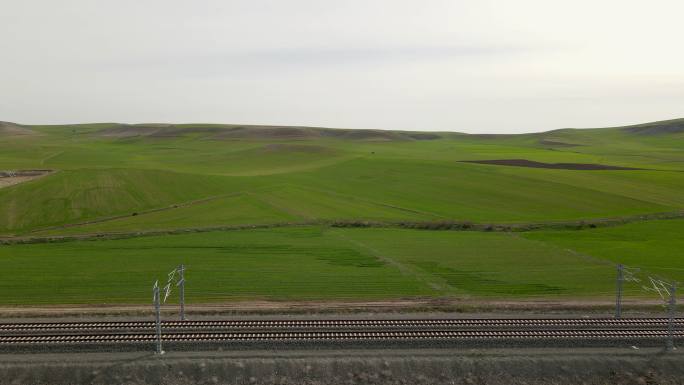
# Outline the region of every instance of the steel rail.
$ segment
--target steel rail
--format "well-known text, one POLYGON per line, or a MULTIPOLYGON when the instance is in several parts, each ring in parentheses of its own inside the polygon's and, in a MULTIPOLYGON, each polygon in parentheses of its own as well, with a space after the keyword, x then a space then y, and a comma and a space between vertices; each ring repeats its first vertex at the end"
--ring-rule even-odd
MULTIPOLYGON (((666 326, 669 321, 665 318, 628 318, 624 319, 600 318, 562 319, 426 319, 390 320, 231 320, 183 321, 162 321, 162 329, 209 329, 224 328, 247 329, 273 329, 286 328, 291 329, 316 328, 368 328, 379 329, 400 327, 404 328, 445 327, 589 327, 593 326, 614 327, 633 327, 637 326, 648 327, 666 326)), ((153 329, 155 324, 153 321, 125 321, 123 322, 66 322, 44 323, 8 323, 0 324, 0 332, 80 330, 122 330, 153 329)), ((675 323, 680 326, 684 325, 684 318, 676 318, 675 323)))
MULTIPOLYGON (((291 342, 304 341, 403 341, 436 340, 452 341, 463 340, 518 340, 579 339, 583 340, 592 339, 605 340, 646 339, 664 338, 668 335, 666 330, 531 330, 509 331, 461 331, 358 331, 336 332, 242 332, 220 333, 179 333, 163 335, 163 342, 235 342, 244 341, 248 342, 271 341, 291 342)), ((152 343, 156 338, 153 333, 144 334, 69 335, 13 336, 0 336, 0 346, 7 345, 39 344, 43 345, 66 344, 106 344, 129 343, 152 343)), ((677 339, 684 338, 684 332, 679 331, 674 334, 677 339)))

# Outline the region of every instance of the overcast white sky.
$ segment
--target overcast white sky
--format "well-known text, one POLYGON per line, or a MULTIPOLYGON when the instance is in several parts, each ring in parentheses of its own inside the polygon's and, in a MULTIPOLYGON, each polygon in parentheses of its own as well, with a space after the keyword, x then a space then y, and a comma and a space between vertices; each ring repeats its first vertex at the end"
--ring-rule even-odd
POLYGON ((546 130, 564 127, 597 127, 684 117, 684 0, 467 0, 115 0, 0 0, 0 120, 29 123, 126 122, 203 122, 308 125, 336 127, 507 133, 546 130))

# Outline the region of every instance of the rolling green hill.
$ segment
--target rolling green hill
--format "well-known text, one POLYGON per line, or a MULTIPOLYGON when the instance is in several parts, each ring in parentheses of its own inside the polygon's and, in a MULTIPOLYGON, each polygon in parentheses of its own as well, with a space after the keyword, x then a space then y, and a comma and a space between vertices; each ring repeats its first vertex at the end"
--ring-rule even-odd
MULTIPOLYGON (((445 132, 420 132, 207 124, 126 124, 110 123, 40 126, 0 122, 0 171, 55 170, 47 176, 0 188, 0 237, 6 241, 42 242, 47 237, 132 237, 152 231, 155 238, 67 242, 62 244, 0 245, 0 256, 12 262, 14 271, 3 270, 0 282, 43 279, 43 257, 83 273, 82 282, 113 274, 108 268, 137 257, 137 272, 126 279, 149 282, 161 262, 176 263, 182 255, 217 267, 202 279, 221 281, 222 253, 193 245, 209 240, 218 242, 216 250, 233 247, 232 236, 249 238, 245 245, 259 245, 258 259, 245 259, 245 269, 281 269, 295 282, 298 276, 284 267, 299 258, 321 282, 302 286, 270 283, 240 291, 240 298, 304 298, 430 296, 602 296, 609 292, 608 286, 572 284, 572 279, 551 273, 561 266, 581 271, 586 261, 566 253, 568 247, 613 263, 622 259, 609 251, 610 237, 597 248, 587 234, 616 231, 647 233, 665 222, 644 219, 684 217, 684 118, 625 127, 562 130, 520 135, 473 135, 445 132), (508 228, 545 230, 513 237, 511 233, 479 234, 474 231, 508 228), (539 279, 516 270, 520 263, 545 264, 539 279), (304 250, 283 242, 289 233, 309 239, 304 250), (396 227, 469 229, 471 233, 401 230, 396 227), (325 286, 344 282, 342 275, 350 276, 348 293, 325 286), (91 269, 82 261, 81 252, 91 252, 97 263, 91 269), (638 222, 609 229, 590 229, 606 223, 638 222), (121 262, 112 250, 139 247, 141 252, 121 253, 121 262), (350 257, 338 249, 352 248, 365 257, 350 257), (485 274, 488 264, 502 268, 497 274, 485 274), (172 233, 201 231, 207 233, 181 236, 172 233), (276 258, 283 247, 288 250, 288 257, 276 258), (366 261, 347 265, 346 257, 366 261), (373 227, 341 230, 340 226, 373 227), (187 252, 169 251, 168 244, 187 252), (437 254, 427 252, 435 242, 437 254), (257 227, 261 230, 224 230, 257 227), (372 280, 383 283, 368 289, 372 280), (300 233, 288 227, 309 229, 300 233), (501 249, 484 246, 491 242, 501 249), (538 259, 522 262, 536 254, 538 259)), ((652 267, 646 249, 629 255, 629 262, 650 267, 683 278, 684 261, 668 253, 652 267)), ((74 285, 71 303, 99 301, 110 295, 107 289, 91 298, 79 297, 87 289, 74 285)), ((35 303, 43 288, 25 289, 24 297, 2 303, 35 303)), ((600 264, 588 269, 585 282, 612 273, 600 264)), ((218 291, 255 279, 247 273, 230 277, 236 280, 218 291)), ((114 302, 138 302, 143 294, 120 294, 114 302)), ((197 293, 197 300, 226 300, 233 296, 197 293)), ((231 250, 231 258, 247 258, 251 253, 242 248, 231 250)), ((70 279, 58 275, 53 285, 71 285, 70 279)), ((661 236, 658 247, 668 250, 671 238, 661 236)))

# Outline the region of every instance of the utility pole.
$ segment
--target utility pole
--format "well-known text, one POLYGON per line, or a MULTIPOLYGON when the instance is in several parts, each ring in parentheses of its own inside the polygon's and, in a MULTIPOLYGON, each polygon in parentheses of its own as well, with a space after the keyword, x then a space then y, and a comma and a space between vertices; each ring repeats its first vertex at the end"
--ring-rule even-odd
POLYGON ((185 276, 184 278, 185 267, 182 263, 178 268, 180 276, 179 282, 176 284, 179 286, 180 306, 180 318, 181 322, 186 320, 185 313, 185 293, 184 289, 185 283, 185 276))
POLYGON ((624 277, 624 265, 618 263, 617 267, 616 288, 616 299, 615 318, 620 320, 622 313, 622 297, 624 277))
POLYGON ((666 346, 666 351, 672 351, 676 349, 674 345, 674 324, 676 308, 676 282, 672 282, 672 283, 669 289, 669 309, 668 336, 666 346))
POLYGON ((153 297, 155 310, 156 320, 156 354, 161 355, 165 353, 162 349, 161 330, 161 323, 160 308, 161 304, 160 297, 160 292, 158 284, 158 281, 156 281, 153 287, 153 297))

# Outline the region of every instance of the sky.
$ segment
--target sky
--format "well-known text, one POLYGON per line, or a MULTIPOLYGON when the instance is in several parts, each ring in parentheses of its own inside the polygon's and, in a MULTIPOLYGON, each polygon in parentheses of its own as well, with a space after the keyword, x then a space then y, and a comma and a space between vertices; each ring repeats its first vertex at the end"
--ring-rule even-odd
POLYGON ((29 124, 104 122, 197 122, 289 125, 482 133, 510 133, 540 131, 569 127, 605 127, 684 117, 684 34, 682 30, 683 0, 463 0, 114 0, 0 0, 0 120, 29 124))

